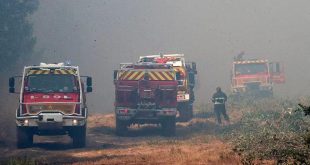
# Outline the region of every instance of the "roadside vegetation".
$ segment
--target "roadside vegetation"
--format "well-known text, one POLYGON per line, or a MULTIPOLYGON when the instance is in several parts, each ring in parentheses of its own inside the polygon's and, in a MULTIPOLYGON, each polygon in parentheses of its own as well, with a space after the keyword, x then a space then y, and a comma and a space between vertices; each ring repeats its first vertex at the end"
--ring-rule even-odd
MULTIPOLYGON (((223 140, 228 141, 233 145, 233 150, 241 156, 241 162, 244 164, 259 164, 263 163, 272 164, 310 164, 310 136, 309 132, 310 124, 310 117, 305 115, 304 111, 297 106, 300 103, 306 106, 310 104, 310 98, 306 97, 296 99, 267 99, 253 100, 245 99, 238 102, 230 103, 228 105, 228 110, 232 119, 232 125, 224 127, 219 130, 218 134, 223 140)), ((209 105, 205 105, 206 109, 202 111, 198 111, 198 116, 206 116, 211 113, 212 109, 209 105), (205 111, 205 115, 202 112, 205 111)))

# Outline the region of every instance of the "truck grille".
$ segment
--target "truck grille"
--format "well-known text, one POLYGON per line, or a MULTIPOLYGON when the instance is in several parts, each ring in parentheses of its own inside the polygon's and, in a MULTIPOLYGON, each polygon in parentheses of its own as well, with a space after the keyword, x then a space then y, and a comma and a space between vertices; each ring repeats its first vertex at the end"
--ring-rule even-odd
POLYGON ((237 82, 236 86, 243 86, 247 83, 254 83, 259 82, 261 84, 265 84, 267 83, 267 79, 265 78, 242 78, 244 79, 240 78, 238 79, 236 79, 236 84, 237 82))
POLYGON ((75 112, 76 104, 71 104, 65 103, 67 104, 29 104, 25 107, 27 107, 28 113, 34 115, 39 113, 43 111, 59 111, 65 114, 73 114, 75 112))

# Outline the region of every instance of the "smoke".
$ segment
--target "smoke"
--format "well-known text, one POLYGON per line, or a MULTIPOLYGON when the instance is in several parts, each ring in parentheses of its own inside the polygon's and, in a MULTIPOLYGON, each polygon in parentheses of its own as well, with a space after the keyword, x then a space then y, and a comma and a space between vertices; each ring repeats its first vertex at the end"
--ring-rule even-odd
POLYGON ((114 88, 112 80, 113 70, 118 68, 120 62, 135 62, 140 55, 164 53, 184 53, 189 61, 197 62, 199 83, 196 93, 198 102, 207 102, 216 86, 221 86, 228 94, 230 85, 230 69, 233 57, 244 51, 246 57, 268 59, 274 61, 281 61, 285 66, 287 81, 285 85, 276 86, 276 96, 291 96, 306 95, 310 92, 308 88, 310 77, 306 75, 310 59, 307 55, 310 50, 310 12, 308 8, 310 2, 306 0, 295 1, 291 0, 262 0, 258 1, 238 0, 195 0, 191 1, 185 0, 172 1, 166 0, 150 0, 146 1, 136 0, 66 0, 41 0, 39 9, 32 18, 34 25, 34 32, 37 38, 36 52, 42 52, 42 56, 32 60, 33 63, 44 62, 55 62, 67 60, 71 60, 73 64, 79 65, 82 73, 94 77, 94 92, 88 96, 88 102, 91 112, 113 112, 114 88))

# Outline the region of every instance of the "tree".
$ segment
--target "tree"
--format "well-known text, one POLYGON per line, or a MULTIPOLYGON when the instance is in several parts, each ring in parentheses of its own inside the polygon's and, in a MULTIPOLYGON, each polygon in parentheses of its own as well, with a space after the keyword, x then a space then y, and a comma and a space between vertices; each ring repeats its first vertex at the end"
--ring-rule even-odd
POLYGON ((9 66, 10 63, 13 63, 21 57, 25 58, 25 57, 29 56, 33 53, 33 49, 36 42, 36 38, 33 35, 32 25, 29 21, 29 16, 38 8, 39 4, 39 0, 0 0, 0 60, 2 67, 0 67, 0 71, 2 71, 9 66))

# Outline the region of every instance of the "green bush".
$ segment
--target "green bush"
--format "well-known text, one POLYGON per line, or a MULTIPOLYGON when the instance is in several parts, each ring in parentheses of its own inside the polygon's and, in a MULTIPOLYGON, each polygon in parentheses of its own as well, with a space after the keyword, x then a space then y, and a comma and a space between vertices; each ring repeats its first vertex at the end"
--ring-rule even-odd
POLYGON ((306 117, 302 111, 295 111, 298 100, 280 99, 253 100, 251 103, 247 102, 241 102, 238 105, 243 114, 241 120, 233 125, 222 129, 222 133, 235 144, 235 151, 240 153, 244 160, 242 161, 246 164, 251 164, 256 160, 275 160, 278 164, 285 163, 310 164, 310 150, 308 146, 309 145, 310 137, 307 129, 310 128, 310 118, 306 117))

